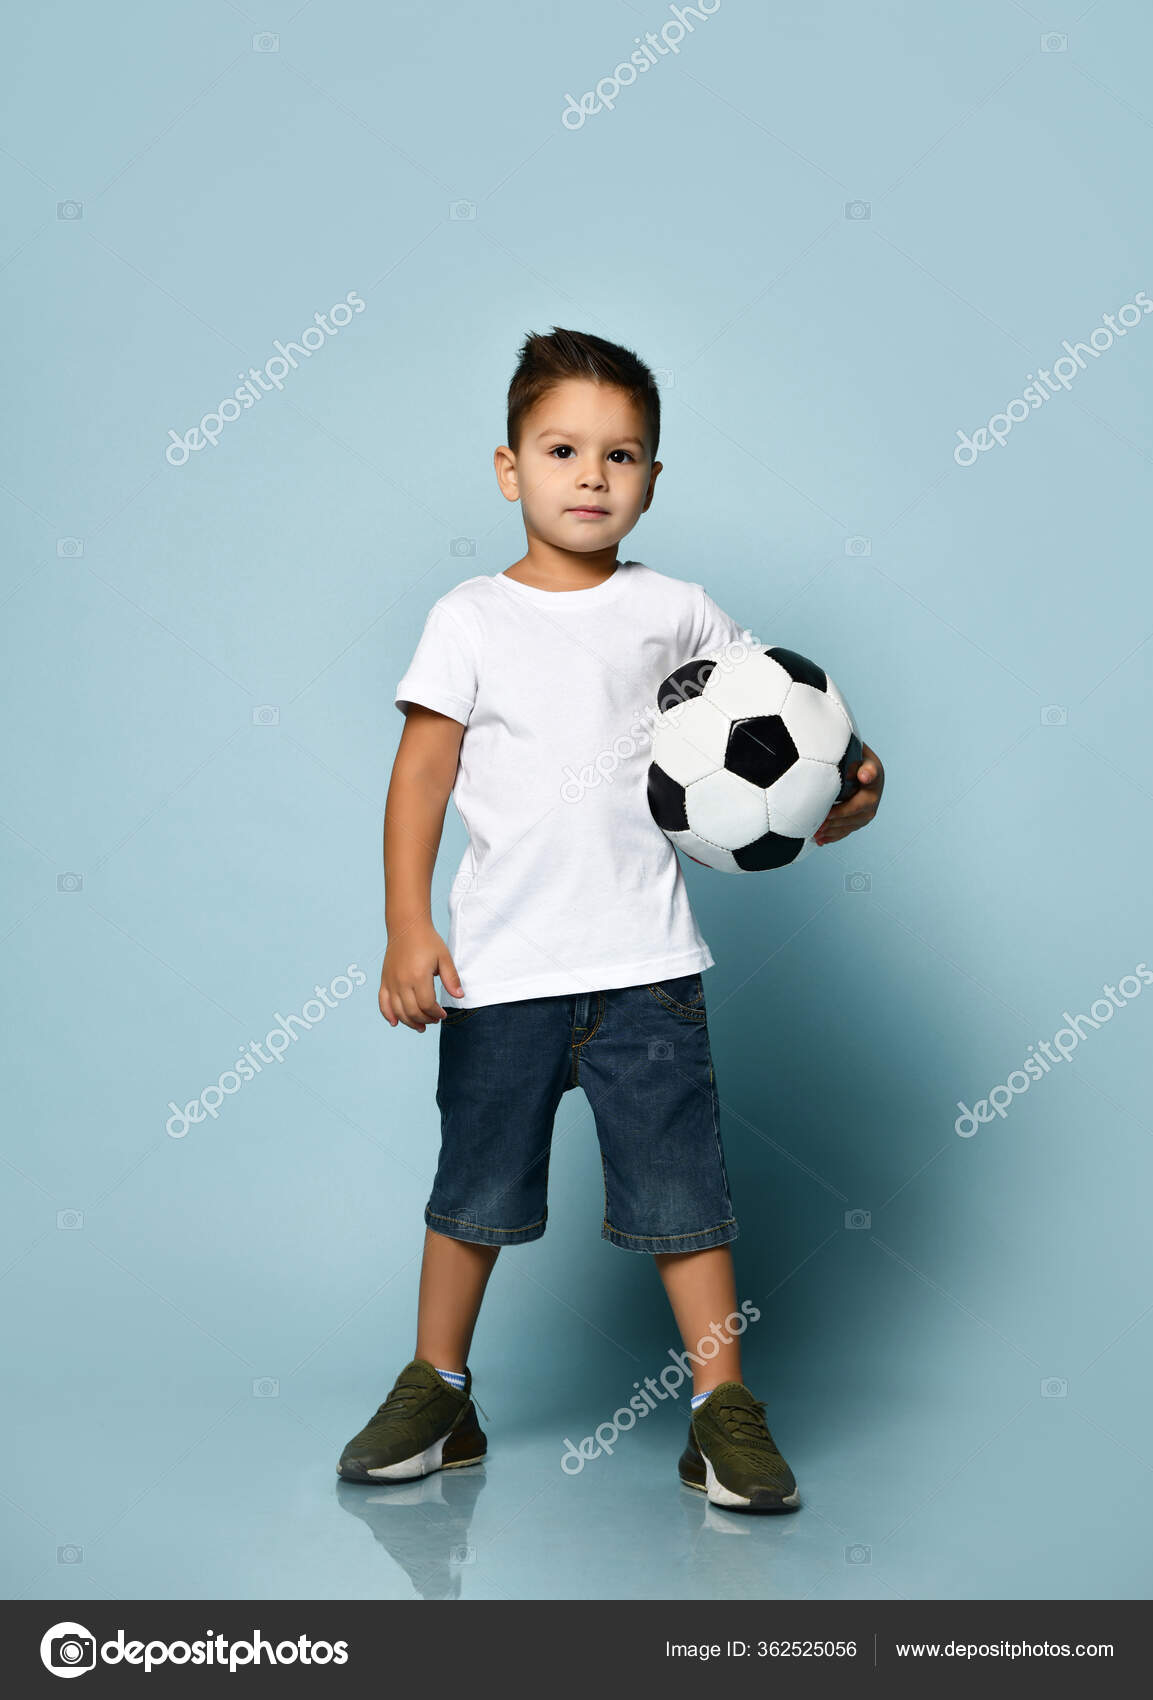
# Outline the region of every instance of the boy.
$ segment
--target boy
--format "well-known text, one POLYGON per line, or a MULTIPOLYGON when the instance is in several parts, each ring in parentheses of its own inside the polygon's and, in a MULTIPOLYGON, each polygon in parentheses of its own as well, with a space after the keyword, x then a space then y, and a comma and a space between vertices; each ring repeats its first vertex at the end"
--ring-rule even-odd
MULTIPOLYGON (((737 1235, 722 1147, 701 972, 715 961, 695 924, 675 849, 651 818, 645 796, 648 750, 623 737, 673 668, 721 644, 750 639, 698 586, 617 558, 617 546, 651 504, 658 474, 659 398, 650 370, 630 352, 597 337, 555 328, 526 340, 508 394, 507 442, 493 456, 501 493, 521 504, 528 552, 504 572, 467 578, 435 603, 395 700, 407 717, 390 781, 385 823, 387 945, 378 1000, 385 1020, 421 1031, 439 1022, 440 1160, 427 1208, 415 1354, 370 1422, 346 1447, 337 1469, 346 1480, 388 1482, 481 1461, 487 1446, 472 1404, 468 1352, 488 1277, 501 1247, 528 1242, 545 1232, 548 1158, 555 1112, 565 1089, 583 1085, 594 1112, 605 1183, 603 1238, 654 1258, 687 1351, 719 1342, 695 1373, 688 1442, 679 1464, 681 1480, 733 1510, 777 1513, 798 1507, 797 1484, 741 1374, 731 1242, 737 1235), (470 835, 450 899, 450 949, 430 921, 430 880, 450 793, 470 835)), ((879 760, 866 745, 855 798, 832 809, 817 838, 834 841, 874 817, 884 778, 879 760)))

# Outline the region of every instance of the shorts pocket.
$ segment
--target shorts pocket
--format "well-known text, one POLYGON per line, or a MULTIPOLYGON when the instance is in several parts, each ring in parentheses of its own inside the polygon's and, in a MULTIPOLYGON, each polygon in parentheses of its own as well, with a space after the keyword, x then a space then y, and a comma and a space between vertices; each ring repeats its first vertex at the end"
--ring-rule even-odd
POLYGON ((699 972, 649 984, 645 988, 655 1001, 684 1018, 704 1021, 706 1014, 702 978, 699 972))
POLYGON ((442 1025, 449 1026, 459 1026, 466 1020, 477 1013, 477 1006, 469 1008, 461 1008, 445 1005, 445 1014, 442 1021, 442 1025))

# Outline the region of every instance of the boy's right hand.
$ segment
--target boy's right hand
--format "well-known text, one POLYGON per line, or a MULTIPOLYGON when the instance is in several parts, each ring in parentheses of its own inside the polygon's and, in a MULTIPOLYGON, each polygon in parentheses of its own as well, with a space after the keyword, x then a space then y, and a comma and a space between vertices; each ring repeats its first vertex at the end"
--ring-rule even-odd
POLYGON ((430 922, 406 929, 386 947, 378 1001, 381 1014, 394 1028, 399 1022, 422 1033, 428 1023, 442 1020, 445 1012, 436 999, 433 977, 439 974, 443 987, 454 997, 463 997, 464 991, 446 944, 430 922))

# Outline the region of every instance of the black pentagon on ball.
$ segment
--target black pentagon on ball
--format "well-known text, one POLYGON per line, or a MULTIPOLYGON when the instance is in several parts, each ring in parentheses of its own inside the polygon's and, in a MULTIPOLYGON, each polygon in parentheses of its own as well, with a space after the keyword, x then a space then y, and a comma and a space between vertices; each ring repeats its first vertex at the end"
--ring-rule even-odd
POLYGON ((780 715, 748 717, 735 722, 730 729, 724 763, 726 769, 755 785, 766 788, 780 778, 798 759, 798 750, 780 715))
POLYGON ((856 776, 856 771, 863 758, 863 747, 858 735, 854 732, 851 736, 848 746, 838 765, 841 778, 841 786, 835 801, 840 804, 852 797, 860 787, 860 783, 856 776))
POLYGON ((734 851, 734 860, 743 871, 765 871, 788 865, 799 855, 806 841, 802 838, 792 838, 770 832, 748 845, 734 851))
POLYGON ((688 824, 685 792, 683 787, 654 763, 648 768, 647 793, 650 810, 658 826, 664 831, 687 830, 688 824))
POLYGON ((697 660, 684 664, 673 671, 660 685, 657 695, 658 710, 662 713, 681 702, 701 695, 716 663, 710 660, 697 660))
POLYGON ((774 647, 763 652, 785 669, 794 681, 807 684, 823 693, 827 688, 827 677, 824 671, 813 662, 793 651, 779 647, 774 647))

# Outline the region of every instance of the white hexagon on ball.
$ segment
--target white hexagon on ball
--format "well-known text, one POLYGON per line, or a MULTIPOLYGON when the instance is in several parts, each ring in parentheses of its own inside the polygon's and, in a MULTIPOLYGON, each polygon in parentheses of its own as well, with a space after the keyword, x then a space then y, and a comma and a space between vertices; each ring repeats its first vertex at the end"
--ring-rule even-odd
POLYGON ((705 686, 703 700, 714 705, 733 721, 753 717, 780 713, 793 682, 787 671, 762 651, 750 649, 736 661, 719 660, 705 686))
POLYGON ((686 811, 689 828, 709 843, 731 851, 747 846, 763 836, 768 829, 766 791, 729 771, 721 769, 685 787, 686 811))
POLYGON ((766 790, 769 829, 780 836, 810 838, 823 821, 836 799, 841 783, 839 769, 831 764, 800 757, 784 775, 766 790))
POLYGON ((686 786, 723 767, 729 724, 725 716, 699 696, 675 705, 663 713, 654 725, 651 760, 679 785, 686 786))
POLYGON ((707 843, 690 830, 682 829, 672 829, 666 835, 676 846, 692 859, 713 869, 730 873, 739 873, 743 872, 731 851, 707 843))
POLYGON ((800 756, 819 761, 838 763, 844 753, 850 733, 850 724, 839 703, 828 694, 802 682, 794 682, 785 702, 782 718, 800 756))
POLYGON ((827 693, 832 701, 841 709, 855 734, 859 735, 859 729, 851 709, 833 680, 826 675, 827 693))

